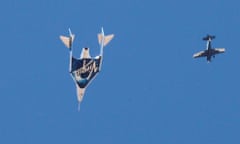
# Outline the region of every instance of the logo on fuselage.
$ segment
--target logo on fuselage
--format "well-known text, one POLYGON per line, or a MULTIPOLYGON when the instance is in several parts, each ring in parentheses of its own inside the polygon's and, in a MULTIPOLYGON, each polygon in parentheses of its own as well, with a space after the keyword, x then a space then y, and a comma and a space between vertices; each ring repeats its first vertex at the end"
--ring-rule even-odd
POLYGON ((98 71, 98 67, 96 65, 96 61, 92 59, 93 60, 90 60, 87 64, 87 60, 83 60, 83 66, 78 69, 74 72, 75 77, 77 81, 81 81, 83 79, 89 80, 92 75, 93 74, 97 72, 98 71))

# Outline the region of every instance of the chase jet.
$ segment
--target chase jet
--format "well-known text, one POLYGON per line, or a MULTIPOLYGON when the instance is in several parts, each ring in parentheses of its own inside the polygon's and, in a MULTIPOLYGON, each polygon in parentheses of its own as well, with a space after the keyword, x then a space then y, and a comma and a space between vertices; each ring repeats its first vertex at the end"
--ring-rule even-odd
POLYGON ((212 62, 211 61, 212 56, 214 58, 216 54, 224 53, 225 52, 225 48, 212 48, 211 43, 211 42, 215 37, 216 36, 208 35, 202 39, 205 41, 207 41, 207 43, 206 50, 202 51, 199 52, 194 54, 193 57, 194 58, 202 57, 206 57, 208 62, 212 62))
POLYGON ((103 27, 101 33, 98 34, 98 40, 100 47, 100 54, 95 57, 91 57, 90 55, 89 48, 85 47, 86 48, 82 48, 82 51, 80 57, 81 58, 77 58, 73 57, 73 53, 72 51, 73 47, 73 43, 75 36, 75 35, 71 33, 71 31, 69 28, 69 36, 60 36, 61 41, 65 44, 65 46, 69 49, 70 55, 69 71, 71 76, 76 84, 77 98, 79 105, 79 110, 80 108, 80 104, 83 99, 84 94, 87 87, 100 71, 101 69, 103 57, 103 48, 111 41, 114 36, 113 34, 105 36, 104 34, 103 27))

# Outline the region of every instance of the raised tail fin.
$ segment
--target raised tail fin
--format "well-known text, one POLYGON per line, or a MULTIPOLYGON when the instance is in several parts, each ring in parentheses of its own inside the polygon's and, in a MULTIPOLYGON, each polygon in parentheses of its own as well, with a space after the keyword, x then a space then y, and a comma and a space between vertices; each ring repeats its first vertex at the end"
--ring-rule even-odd
POLYGON ((66 47, 71 49, 72 48, 72 44, 74 40, 75 36, 76 35, 72 34, 70 28, 69 30, 69 36, 62 36, 61 34, 60 38, 62 42, 63 42, 66 47))
POLYGON ((98 41, 100 45, 104 47, 105 46, 113 39, 114 35, 115 34, 106 35, 105 37, 104 32, 102 27, 102 32, 98 34, 98 41))
POLYGON ((114 35, 115 34, 112 34, 105 36, 100 33, 99 35, 98 33, 98 40, 100 45, 103 44, 101 45, 105 46, 113 39, 114 35), (104 40, 103 41, 103 39, 104 39, 104 40))

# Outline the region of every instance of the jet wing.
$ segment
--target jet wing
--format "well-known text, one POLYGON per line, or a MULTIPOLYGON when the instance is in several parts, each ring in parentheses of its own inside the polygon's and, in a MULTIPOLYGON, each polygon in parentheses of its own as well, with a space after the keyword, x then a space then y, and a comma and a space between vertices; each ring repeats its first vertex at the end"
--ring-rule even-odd
POLYGON ((93 58, 89 58, 77 59, 73 57, 72 58, 71 69, 70 71, 71 75, 74 80, 76 84, 77 96, 79 104, 79 106, 84 96, 85 90, 90 83, 96 76, 100 70, 99 69, 100 65, 101 57, 93 58))
POLYGON ((207 51, 205 50, 206 51, 201 51, 197 53, 196 52, 193 56, 193 58, 203 57, 207 56, 207 51))
POLYGON ((225 48, 215 48, 214 51, 214 55, 217 54, 224 53, 225 52, 225 48))

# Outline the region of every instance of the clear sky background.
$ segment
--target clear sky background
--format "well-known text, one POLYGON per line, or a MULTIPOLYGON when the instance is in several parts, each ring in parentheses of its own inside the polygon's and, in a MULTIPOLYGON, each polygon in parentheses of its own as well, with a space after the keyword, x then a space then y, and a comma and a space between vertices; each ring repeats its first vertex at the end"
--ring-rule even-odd
POLYGON ((119 1, 105 0, 41 0, 37 1, 27 0, 2 0, 0 7, 0 19, 1 44, 0 61, 1 68, 0 81, 0 143, 5 144, 21 143, 26 144, 41 144, 45 143, 70 144, 91 144, 95 143, 104 144, 223 144, 240 144, 240 122, 240 28, 240 3, 236 0, 203 0, 199 1, 187 0, 123 0, 119 1), (105 49, 102 71, 91 84, 86 91, 81 107, 81 111, 77 112, 77 102, 75 86, 68 72, 69 57, 68 51, 59 39, 60 34, 67 35, 69 26, 76 35, 74 46, 74 56, 79 57, 82 47, 90 47, 91 56, 96 56, 99 52, 97 40, 97 34, 103 25, 106 34, 114 33, 115 37, 105 49), (208 64, 205 58, 192 59, 193 53, 206 49, 206 43, 201 39, 207 34, 213 34, 217 36, 213 43, 213 47, 226 47, 226 53, 219 55, 208 64))

